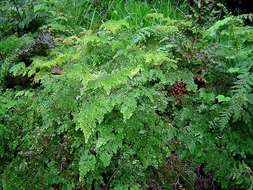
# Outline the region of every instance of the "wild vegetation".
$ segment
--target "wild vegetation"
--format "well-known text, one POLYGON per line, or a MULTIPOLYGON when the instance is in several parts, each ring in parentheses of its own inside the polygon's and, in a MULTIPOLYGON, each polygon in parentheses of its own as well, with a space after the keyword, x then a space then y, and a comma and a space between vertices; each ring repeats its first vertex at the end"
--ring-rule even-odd
POLYGON ((60 0, 5 0, 0 2, 0 106, 0 190, 26 190, 33 189, 68 190, 101 189, 128 190, 148 189, 155 190, 193 190, 232 190, 253 190, 253 36, 252 17, 249 6, 246 11, 242 0, 240 9, 234 9, 234 4, 227 1, 220 2, 213 0, 174 1, 170 0, 149 1, 121 0, 60 0), (212 13, 207 15, 207 10, 212 13))

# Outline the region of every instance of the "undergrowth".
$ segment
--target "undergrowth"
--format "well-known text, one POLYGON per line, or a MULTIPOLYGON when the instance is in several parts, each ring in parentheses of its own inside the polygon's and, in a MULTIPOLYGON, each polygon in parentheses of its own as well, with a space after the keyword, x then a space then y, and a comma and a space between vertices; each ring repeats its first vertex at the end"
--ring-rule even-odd
POLYGON ((171 1, 147 2, 136 1, 122 2, 117 4, 113 1, 104 2, 100 1, 56 1, 43 1, 38 6, 52 6, 51 12, 54 16, 45 21, 41 28, 42 33, 54 32, 54 45, 49 44, 44 53, 30 50, 37 44, 48 44, 47 37, 42 43, 38 43, 40 34, 29 33, 20 37, 16 35, 6 36, 1 40, 0 98, 1 105, 0 110, 0 190, 29 189, 113 189, 118 190, 133 189, 253 189, 252 161, 253 153, 252 145, 253 125, 253 71, 252 59, 253 51, 253 27, 244 25, 242 16, 228 16, 206 28, 196 25, 194 21, 185 16, 184 5, 180 4, 175 8, 171 1), (20 52, 32 51, 28 61, 24 61, 19 58, 20 52), (169 12, 164 6, 171 7, 169 12), (62 9, 66 4, 69 9, 62 9))

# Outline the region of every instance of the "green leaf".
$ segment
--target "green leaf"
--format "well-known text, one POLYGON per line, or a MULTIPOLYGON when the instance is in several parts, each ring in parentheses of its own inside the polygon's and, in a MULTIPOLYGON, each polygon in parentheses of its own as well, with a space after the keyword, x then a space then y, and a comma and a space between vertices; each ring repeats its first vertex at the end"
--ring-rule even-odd
POLYGON ((134 112, 137 107, 137 103, 135 99, 135 97, 121 97, 125 99, 125 101, 123 101, 123 103, 121 107, 121 110, 120 110, 123 115, 123 119, 125 123, 130 117, 131 119, 131 115, 132 116, 134 112))
POLYGON ((105 29, 105 30, 114 34, 117 33, 122 30, 125 29, 129 28, 129 23, 125 20, 110 20, 112 21, 108 21, 102 24, 100 28, 101 29, 105 29))
POLYGON ((104 167, 108 167, 110 164, 110 163, 112 156, 110 153, 103 151, 104 152, 100 155, 100 159, 104 167))
POLYGON ((224 102, 228 102, 232 99, 230 97, 226 97, 223 95, 219 95, 216 97, 219 103, 224 102))
POLYGON ((88 172, 93 171, 95 170, 96 166, 96 158, 95 156, 88 153, 88 151, 84 151, 86 152, 81 156, 79 163, 79 167, 80 179, 84 178, 87 174, 88 172))
POLYGON ((240 68, 229 68, 228 71, 230 73, 238 73, 240 70, 240 68))
POLYGON ((85 138, 85 142, 87 143, 89 139, 95 130, 97 125, 102 123, 105 114, 111 112, 114 107, 118 102, 118 98, 111 98, 104 95, 99 96, 99 95, 94 97, 93 101, 91 103, 87 102, 83 105, 83 107, 80 112, 77 116, 77 125, 76 129, 81 129, 83 133, 85 138))
POLYGON ((253 104, 253 94, 250 94, 248 97, 248 102, 251 104, 253 104))
POLYGON ((22 77, 26 72, 26 68, 25 63, 21 62, 22 63, 15 64, 12 68, 11 66, 10 72, 15 76, 21 75, 22 77))

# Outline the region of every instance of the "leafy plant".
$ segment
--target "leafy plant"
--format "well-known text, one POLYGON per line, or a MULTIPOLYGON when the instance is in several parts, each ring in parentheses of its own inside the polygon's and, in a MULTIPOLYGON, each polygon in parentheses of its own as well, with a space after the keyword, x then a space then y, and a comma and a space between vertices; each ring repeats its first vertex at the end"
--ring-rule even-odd
POLYGON ((27 0, 3 0, 0 4, 1 15, 0 24, 1 22, 0 28, 1 36, 2 36, 10 34, 17 32, 16 33, 21 36, 23 34, 27 32, 35 32, 45 21, 48 15, 47 13, 47 9, 44 5, 43 7, 43 2, 27 0))
MULTIPOLYGON (((248 15, 232 16, 216 21, 207 28, 193 24, 194 21, 182 17, 184 4, 167 12, 166 6, 175 6, 176 2, 160 1, 63 1, 37 0, 42 3, 30 2, 35 10, 46 10, 48 19, 42 27, 54 32, 55 40, 50 33, 42 34, 47 40, 40 36, 32 42, 31 35, 5 37, 1 40, 0 101, 0 188, 4 190, 23 189, 116 189, 209 189, 213 188, 228 189, 235 188, 242 189, 252 189, 253 179, 252 171, 253 163, 252 138, 253 114, 253 98, 252 41, 253 27, 244 25, 244 18, 248 15), (51 49, 51 41, 55 41, 55 46, 51 49), (36 49, 36 44, 44 48, 36 49)), ((26 13, 29 1, 19 8, 26 13)), ((9 3, 6 8, 15 6, 9 3)), ((204 1, 199 1, 202 7, 204 1)))
MULTIPOLYGON (((252 35, 252 27, 244 28, 242 22, 235 17, 229 17, 214 24, 205 34, 208 47, 212 43, 216 44, 217 48, 213 52, 213 57, 206 74, 206 76, 211 83, 207 89, 200 89, 201 95, 197 98, 193 99, 185 105, 183 109, 179 111, 179 115, 177 116, 174 124, 178 127, 178 136, 183 146, 187 147, 191 158, 199 163, 207 163, 207 168, 213 171, 223 188, 227 188, 235 184, 239 185, 246 189, 252 189, 252 176, 248 169, 252 166, 250 161, 252 157, 252 152, 250 148, 252 132, 251 128, 252 124, 252 115, 251 113, 252 105, 249 100, 252 92, 252 65, 250 59, 252 52, 252 44, 250 38, 252 35), (225 77, 229 79, 232 83, 224 83, 225 77), (241 167, 247 167, 247 172, 242 172, 241 167), (210 90, 216 87, 216 92, 210 90), (219 95, 215 98, 213 92, 219 95), (240 169, 241 174, 237 173, 240 169), (243 139, 239 138, 243 136, 243 139)), ((183 151, 184 157, 186 152, 183 151)))

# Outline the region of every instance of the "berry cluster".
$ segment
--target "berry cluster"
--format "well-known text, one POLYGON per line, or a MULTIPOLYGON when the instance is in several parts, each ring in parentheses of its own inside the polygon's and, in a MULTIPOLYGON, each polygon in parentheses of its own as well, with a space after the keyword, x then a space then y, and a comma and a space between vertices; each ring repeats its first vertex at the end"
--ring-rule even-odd
POLYGON ((170 90, 170 94, 173 96, 178 96, 188 94, 188 91, 186 89, 186 83, 182 82, 178 82, 174 84, 170 90))
POLYGON ((188 94, 188 90, 187 92, 186 87, 187 84, 183 82, 177 82, 171 87, 170 91, 170 95, 176 97, 176 105, 181 105, 181 101, 182 95, 188 94))

